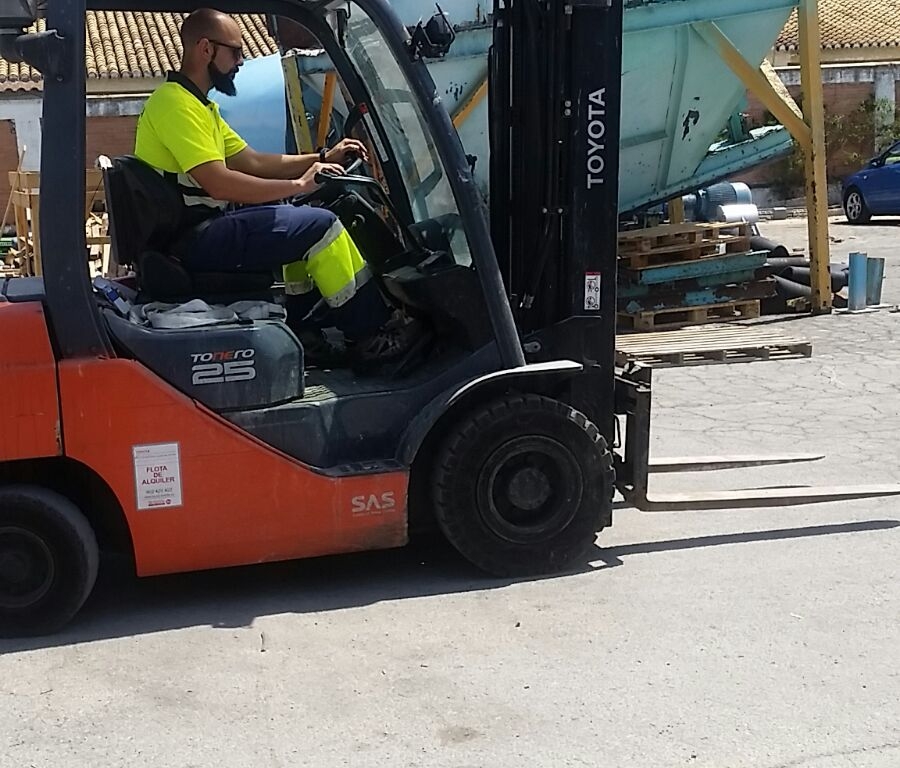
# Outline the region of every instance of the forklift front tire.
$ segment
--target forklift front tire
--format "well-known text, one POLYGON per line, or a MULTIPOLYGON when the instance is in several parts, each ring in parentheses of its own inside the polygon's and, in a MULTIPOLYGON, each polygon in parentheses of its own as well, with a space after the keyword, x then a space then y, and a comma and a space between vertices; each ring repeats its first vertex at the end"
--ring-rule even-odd
POLYGON ((94 586, 99 568, 99 549, 94 533, 87 519, 69 499, 42 487, 21 485, 0 488, 0 637, 38 636, 52 633, 63 627, 81 608, 94 586))
POLYGON ((558 401, 538 395, 512 395, 492 401, 469 415, 447 436, 437 456, 433 479, 433 501, 438 524, 449 541, 462 555, 484 571, 499 577, 537 576, 565 571, 578 562, 593 544, 604 520, 608 520, 614 485, 613 458, 596 426, 578 411, 558 401))

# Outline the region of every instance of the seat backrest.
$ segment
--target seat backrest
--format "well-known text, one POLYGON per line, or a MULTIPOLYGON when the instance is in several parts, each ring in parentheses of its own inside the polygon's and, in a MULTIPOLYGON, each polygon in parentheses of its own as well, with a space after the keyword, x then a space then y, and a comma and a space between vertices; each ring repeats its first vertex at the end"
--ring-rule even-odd
POLYGON ((102 156, 97 160, 103 174, 109 224, 109 233, 114 259, 120 265, 137 265, 139 255, 148 250, 167 252, 182 231, 185 209, 183 197, 175 185, 153 168, 134 156, 123 156, 112 159, 102 156))

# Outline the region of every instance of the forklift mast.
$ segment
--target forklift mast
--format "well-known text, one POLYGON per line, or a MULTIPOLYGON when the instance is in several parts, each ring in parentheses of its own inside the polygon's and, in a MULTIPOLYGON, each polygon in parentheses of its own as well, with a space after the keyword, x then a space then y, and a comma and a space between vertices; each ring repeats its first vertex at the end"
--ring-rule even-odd
POLYGON ((529 360, 569 358, 598 369, 591 385, 595 406, 586 411, 609 438, 611 432, 616 316, 616 277, 623 0, 494 0, 494 43, 490 54, 491 206, 492 237, 529 360))
MULTIPOLYGON (((618 152, 620 121, 622 0, 495 0, 494 43, 491 53, 491 216, 495 246, 519 322, 526 333, 575 317, 614 321, 618 191, 618 152)), ((611 340, 603 337, 594 351, 603 352, 611 340)), ((614 322, 606 322, 607 330, 614 331, 614 322)))

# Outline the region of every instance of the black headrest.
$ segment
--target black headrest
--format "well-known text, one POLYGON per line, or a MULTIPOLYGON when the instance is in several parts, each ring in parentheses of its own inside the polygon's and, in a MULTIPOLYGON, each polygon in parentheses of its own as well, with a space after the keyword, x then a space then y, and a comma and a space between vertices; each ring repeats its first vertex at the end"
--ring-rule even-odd
POLYGON ((107 205, 116 242, 116 260, 122 264, 134 264, 144 250, 166 251, 181 233, 184 221, 184 200, 175 183, 135 156, 121 156, 112 160, 110 166, 104 170, 107 205))

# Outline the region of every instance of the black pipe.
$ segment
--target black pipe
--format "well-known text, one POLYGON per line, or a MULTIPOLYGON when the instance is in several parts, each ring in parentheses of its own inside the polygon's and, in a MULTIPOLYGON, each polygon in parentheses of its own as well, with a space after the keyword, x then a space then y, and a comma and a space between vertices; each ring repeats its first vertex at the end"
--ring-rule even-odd
POLYGON ((789 254, 788 250, 784 245, 778 244, 762 236, 752 236, 750 240, 751 249, 755 251, 764 251, 769 253, 772 258, 788 258, 789 254))
POLYGON ((776 284, 776 288, 778 295, 786 299, 791 299, 807 297, 811 297, 812 292, 809 286, 803 285, 776 275, 773 278, 776 284))
MULTIPOLYGON (((811 285, 811 269, 807 267, 787 267, 777 273, 784 279, 808 286, 811 285)), ((848 285, 848 272, 833 266, 830 268, 831 286, 832 293, 837 293, 848 285)))
POLYGON ((810 262, 807 258, 799 256, 795 256, 793 257, 770 257, 766 260, 768 265, 776 268, 789 267, 810 267, 810 262))

